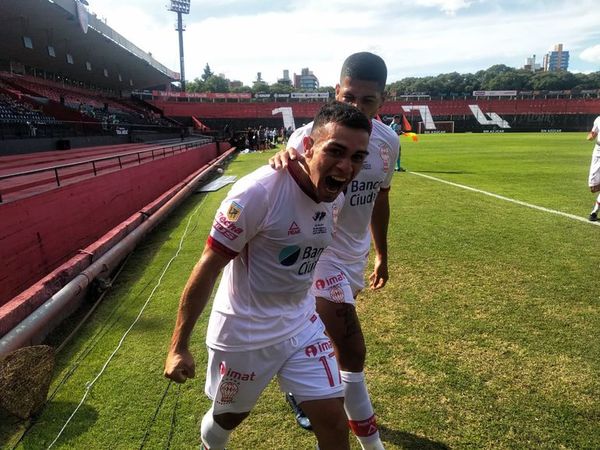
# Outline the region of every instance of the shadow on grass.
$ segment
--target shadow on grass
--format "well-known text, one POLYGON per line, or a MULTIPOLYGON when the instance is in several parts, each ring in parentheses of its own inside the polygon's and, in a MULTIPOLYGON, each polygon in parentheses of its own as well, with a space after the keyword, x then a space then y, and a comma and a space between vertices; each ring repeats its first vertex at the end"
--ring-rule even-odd
POLYGON ((395 444, 406 450, 449 450, 452 448, 443 443, 434 441, 409 433, 390 429, 383 426, 379 426, 379 430, 383 441, 395 444))
MULTIPOLYGON (((19 448, 30 450, 45 448, 56 438, 60 429, 75 409, 78 403, 58 401, 47 404, 40 414, 34 416, 28 420, 21 420, 13 416, 6 415, 3 411, 0 416, 3 422, 0 428, 0 448, 7 449, 19 448), (50 424, 56 425, 60 428, 56 428, 50 424), (7 419, 8 423, 3 421, 7 419)), ((92 407, 84 404, 79 409, 76 415, 66 428, 56 444, 64 444, 83 434, 93 426, 98 417, 97 411, 92 407)))

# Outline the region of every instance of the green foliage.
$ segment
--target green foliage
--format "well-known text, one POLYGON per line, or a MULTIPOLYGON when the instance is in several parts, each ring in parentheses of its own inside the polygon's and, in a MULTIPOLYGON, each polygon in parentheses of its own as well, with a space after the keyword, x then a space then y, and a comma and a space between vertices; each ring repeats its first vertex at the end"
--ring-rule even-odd
POLYGON ((265 82, 261 80, 256 80, 258 81, 253 82, 253 85, 251 89, 253 93, 270 93, 270 86, 265 82))
POLYGON ((535 72, 512 68, 502 64, 492 66, 486 70, 481 70, 473 74, 460 74, 456 72, 418 78, 410 77, 393 82, 387 86, 386 90, 397 95, 415 93, 423 93, 435 96, 439 95, 450 96, 454 94, 470 94, 475 90, 563 90, 600 89, 600 72, 588 74, 574 74, 566 71, 548 72, 535 72))

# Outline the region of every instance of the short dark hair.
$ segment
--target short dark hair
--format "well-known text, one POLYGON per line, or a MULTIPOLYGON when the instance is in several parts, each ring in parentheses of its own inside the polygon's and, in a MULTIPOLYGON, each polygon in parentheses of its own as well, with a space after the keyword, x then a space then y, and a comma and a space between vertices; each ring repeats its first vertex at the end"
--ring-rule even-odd
POLYGON ((361 111, 352 105, 334 100, 327 103, 320 108, 314 119, 311 134, 328 123, 337 123, 343 126, 355 129, 362 129, 368 132, 370 136, 372 127, 371 122, 361 111))
POLYGON ((360 80, 377 82, 382 92, 384 91, 387 79, 387 68, 383 59, 375 54, 368 52, 360 52, 350 55, 344 62, 341 70, 340 79, 341 83, 345 77, 360 80))

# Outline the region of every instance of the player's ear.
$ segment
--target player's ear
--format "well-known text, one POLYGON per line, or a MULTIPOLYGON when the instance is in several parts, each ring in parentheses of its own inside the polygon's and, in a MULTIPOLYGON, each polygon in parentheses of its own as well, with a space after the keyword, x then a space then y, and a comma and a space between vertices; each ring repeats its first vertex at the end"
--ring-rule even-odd
POLYGON ((310 158, 311 158, 314 152, 314 141, 312 137, 310 136, 303 137, 304 156, 310 158))

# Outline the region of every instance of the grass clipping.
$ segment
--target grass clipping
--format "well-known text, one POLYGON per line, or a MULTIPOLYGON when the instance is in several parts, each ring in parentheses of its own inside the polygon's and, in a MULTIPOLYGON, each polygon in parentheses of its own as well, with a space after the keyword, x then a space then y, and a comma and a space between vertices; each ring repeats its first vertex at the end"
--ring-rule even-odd
POLYGON ((48 346, 41 345, 22 348, 12 352, 0 361, 0 406, 10 413, 22 419, 27 419, 45 403, 51 381, 54 364, 54 349, 48 346))

